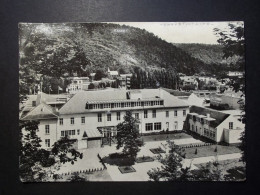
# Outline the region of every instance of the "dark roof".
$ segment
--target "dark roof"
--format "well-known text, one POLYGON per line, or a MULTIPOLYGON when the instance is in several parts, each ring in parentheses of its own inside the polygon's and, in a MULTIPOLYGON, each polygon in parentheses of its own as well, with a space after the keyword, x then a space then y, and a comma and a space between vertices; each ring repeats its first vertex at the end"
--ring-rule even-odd
POLYGON ((196 113, 200 115, 205 115, 210 114, 210 117, 216 119, 216 120, 210 122, 210 127, 211 125, 214 129, 215 128, 220 124, 229 116, 231 115, 227 114, 226 114, 222 112, 217 111, 212 109, 201 107, 195 106, 191 106, 190 109, 190 113, 196 113))

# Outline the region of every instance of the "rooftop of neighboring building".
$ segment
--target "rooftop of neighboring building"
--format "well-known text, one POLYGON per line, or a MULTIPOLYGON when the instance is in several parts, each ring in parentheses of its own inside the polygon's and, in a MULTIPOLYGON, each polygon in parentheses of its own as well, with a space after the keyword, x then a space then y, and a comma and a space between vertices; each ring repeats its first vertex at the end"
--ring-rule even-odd
MULTIPOLYGON (((195 106, 191 106, 190 109, 190 113, 188 114, 193 113, 195 113, 199 115, 210 116, 205 118, 206 119, 208 118, 209 120, 213 119, 215 119, 216 120, 212 120, 211 124, 210 125, 214 128, 215 128, 219 125, 229 116, 231 115, 225 113, 208 108, 195 106)), ((195 114, 190 114, 193 115, 195 114)))
POLYGON ((37 105, 41 103, 45 103, 47 104, 55 102, 61 102, 65 103, 70 98, 68 94, 47 94, 42 92, 37 95, 37 101, 36 99, 37 105))
POLYGON ((176 90, 171 89, 167 88, 161 88, 164 90, 175 96, 190 96, 191 94, 192 93, 188 92, 176 90))
POLYGON ((57 118, 58 114, 58 112, 52 107, 44 103, 42 103, 40 104, 34 108, 27 114, 25 116, 21 117, 21 120, 33 120, 46 119, 57 118))
POLYGON ((33 105, 33 102, 37 103, 36 102, 37 98, 37 95, 27 95, 27 99, 28 98, 25 102, 24 104, 23 102, 23 107, 22 111, 24 112, 28 112, 29 111, 35 107, 35 105, 33 105))

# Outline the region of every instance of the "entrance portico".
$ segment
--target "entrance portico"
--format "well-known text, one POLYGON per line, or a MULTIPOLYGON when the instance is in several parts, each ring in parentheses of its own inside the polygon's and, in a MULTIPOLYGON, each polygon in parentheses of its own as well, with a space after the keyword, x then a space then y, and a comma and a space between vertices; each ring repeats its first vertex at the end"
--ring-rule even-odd
POLYGON ((111 142, 112 142, 116 143, 116 139, 115 138, 117 134, 117 130, 116 126, 104 126, 102 127, 97 127, 99 131, 103 136, 102 138, 102 142, 101 145, 110 145, 111 147, 111 142))

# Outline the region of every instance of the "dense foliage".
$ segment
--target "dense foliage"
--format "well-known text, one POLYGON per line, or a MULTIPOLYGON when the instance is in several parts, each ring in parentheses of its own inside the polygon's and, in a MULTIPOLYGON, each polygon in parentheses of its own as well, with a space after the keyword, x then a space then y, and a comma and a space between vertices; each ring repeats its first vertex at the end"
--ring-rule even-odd
POLYGON ((161 87, 175 89, 179 87, 180 80, 178 74, 177 76, 177 72, 172 69, 169 69, 167 72, 165 69, 159 70, 151 70, 147 71, 142 69, 143 68, 135 67, 134 66, 133 75, 131 79, 131 88, 133 89, 152 88, 156 88, 161 87))
POLYGON ((78 158, 82 159, 83 155, 71 147, 74 141, 71 140, 66 137, 62 138, 56 142, 54 144, 51 150, 46 150, 41 148, 41 139, 37 135, 39 121, 19 121, 20 135, 21 141, 20 150, 19 167, 20 177, 21 181, 26 182, 35 182, 46 181, 48 176, 53 173, 52 170, 58 168, 60 163, 70 162, 73 164, 78 158))
MULTIPOLYGON (((222 46, 223 44, 223 53, 224 53, 223 57, 226 58, 236 56, 240 57, 237 63, 238 69, 244 71, 245 69, 245 45, 244 28, 243 24, 229 24, 228 26, 228 30, 224 31, 219 29, 214 29, 216 33, 219 37, 218 41, 222 46)), ((230 85, 233 89, 235 92, 240 91, 242 92, 242 97, 245 97, 245 73, 242 78, 238 78, 234 79, 231 80, 230 85)), ((240 140, 242 141, 240 148, 243 151, 242 156, 242 161, 245 162, 246 158, 246 133, 242 133, 240 140)), ((240 101, 240 108, 242 113, 242 117, 241 119, 244 124, 246 122, 245 107, 245 101, 240 101)))

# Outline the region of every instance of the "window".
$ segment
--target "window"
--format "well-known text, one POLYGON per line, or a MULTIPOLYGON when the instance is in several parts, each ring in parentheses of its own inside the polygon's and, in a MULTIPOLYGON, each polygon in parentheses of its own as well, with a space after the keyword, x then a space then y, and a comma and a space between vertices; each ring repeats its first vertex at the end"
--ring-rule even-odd
POLYGON ((233 129, 233 122, 229 122, 229 129, 233 129))
POLYGON ((84 124, 85 124, 85 117, 81 117, 81 123, 84 124))
POLYGON ((102 113, 98 113, 98 122, 102 122, 102 113))
POLYGON ((36 101, 32 101, 32 106, 35 107, 36 105, 36 101))
POLYGON ((135 113, 135 119, 139 119, 139 113, 135 113))
POLYGON ((147 110, 144 110, 144 118, 148 118, 148 114, 147 116, 148 112, 147 110))
POLYGON ((120 112, 117 112, 117 120, 120 120, 120 112))
POLYGON ((111 113, 108 113, 107 116, 107 121, 111 121, 111 113))
POLYGON ((153 118, 156 118, 156 110, 153 110, 152 114, 153 118))
POLYGON ((161 130, 161 122, 157 122, 159 123, 154 123, 154 130, 161 130))
POLYGON ((45 139, 45 147, 50 147, 50 139, 45 139))
POLYGON ((174 123, 174 129, 177 130, 178 128, 178 122, 176 120, 174 123))
POLYGON ((71 120, 71 124, 74 124, 74 117, 72 117, 71 120))
POLYGON ((45 134, 49 134, 50 133, 49 129, 49 125, 45 125, 45 134))
POLYGON ((174 111, 174 116, 177 117, 177 110, 174 111))
POLYGON ((168 119, 169 115, 169 111, 166 111, 166 116, 168 119))
POLYGON ((104 103, 104 108, 111 108, 111 104, 109 103, 105 104, 104 103))
POLYGON ((153 123, 146 123, 145 126, 146 131, 152 131, 153 129, 153 123))
POLYGON ((78 129, 77 132, 78 135, 80 135, 80 129, 78 129))
POLYGON ((183 110, 183 116, 186 116, 186 110, 183 110))
POLYGON ((59 121, 60 125, 63 125, 63 118, 60 118, 59 121))
POLYGON ((66 131, 61 131, 61 137, 68 136, 75 135, 75 130, 64 130, 66 131))

